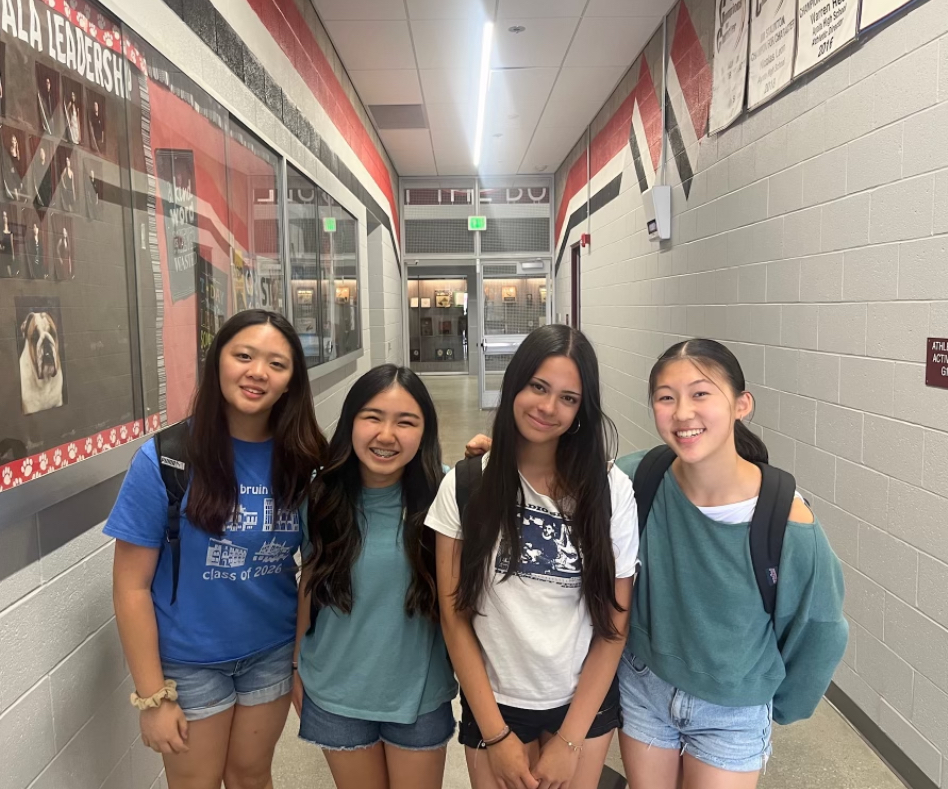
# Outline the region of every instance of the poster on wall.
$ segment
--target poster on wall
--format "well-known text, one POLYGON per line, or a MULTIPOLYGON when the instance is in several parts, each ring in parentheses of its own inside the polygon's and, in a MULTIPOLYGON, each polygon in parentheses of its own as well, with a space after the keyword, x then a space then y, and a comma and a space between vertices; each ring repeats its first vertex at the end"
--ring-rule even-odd
POLYGON ((747 70, 750 0, 720 0, 715 7, 715 25, 712 92, 710 112, 710 133, 720 132, 731 124, 741 113, 744 105, 747 70))
POLYGON ((793 73, 793 58, 796 28, 797 0, 755 0, 752 5, 751 38, 749 61, 748 106, 754 108, 777 94, 791 82, 793 73))
MULTIPOLYGON (((127 442, 158 425, 146 420, 137 391, 139 349, 132 341, 134 263, 127 240, 126 209, 132 202, 126 152, 143 151, 143 124, 125 123, 146 65, 137 48, 105 10, 87 0, 46 0, 39 2, 4 2, 0 7, 0 277, 0 316, 4 316, 0 340, 0 364, 8 373, 0 382, 0 493, 127 442)), ((142 167, 143 157, 131 155, 131 168, 142 167)))
POLYGON ((826 60, 855 39, 859 0, 798 0, 798 40, 794 71, 794 78, 826 60))
POLYGON ((156 150, 155 160, 164 219, 165 235, 169 261, 169 278, 172 301, 176 302, 194 293, 196 278, 194 271, 198 230, 197 226, 194 152, 189 150, 164 150, 156 150))
POLYGON ((914 0, 862 0, 861 14, 859 27, 861 31, 873 25, 902 8, 914 2, 914 0))

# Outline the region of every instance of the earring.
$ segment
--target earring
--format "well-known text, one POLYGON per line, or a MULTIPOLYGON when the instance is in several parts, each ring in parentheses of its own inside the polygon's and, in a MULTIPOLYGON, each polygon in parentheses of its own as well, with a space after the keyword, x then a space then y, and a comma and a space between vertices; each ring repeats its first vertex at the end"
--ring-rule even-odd
POLYGON ((577 417, 575 424, 575 429, 571 429, 566 432, 566 435, 576 435, 579 431, 581 427, 581 420, 577 417))

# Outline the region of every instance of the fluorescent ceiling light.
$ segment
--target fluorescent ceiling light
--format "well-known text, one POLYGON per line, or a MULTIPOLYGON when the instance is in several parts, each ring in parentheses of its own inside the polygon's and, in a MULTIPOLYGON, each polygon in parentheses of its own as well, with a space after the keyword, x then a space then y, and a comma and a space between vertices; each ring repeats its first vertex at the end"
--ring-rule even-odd
POLYGON ((486 110, 486 103, 490 74, 490 61, 493 27, 493 23, 488 21, 484 26, 482 43, 480 76, 477 123, 473 161, 475 167, 479 166, 486 110))

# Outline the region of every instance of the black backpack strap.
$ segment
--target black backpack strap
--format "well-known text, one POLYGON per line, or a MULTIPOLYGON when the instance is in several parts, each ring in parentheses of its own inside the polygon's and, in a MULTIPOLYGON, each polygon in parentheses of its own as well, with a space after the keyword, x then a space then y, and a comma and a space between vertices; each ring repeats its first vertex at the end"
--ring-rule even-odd
POLYGON ((664 444, 656 447, 649 451, 640 462, 635 472, 633 480, 634 494, 636 502, 639 522, 639 530, 640 538, 644 531, 652 504, 666 472, 677 456, 671 448, 664 444))
POLYGON ((455 465, 456 500, 460 518, 462 522, 468 504, 472 495, 480 486, 482 478, 482 458, 478 457, 464 458, 455 465))
POLYGON ((189 483, 189 472, 186 460, 186 443, 189 431, 188 422, 181 422, 157 433, 154 438, 159 467, 166 490, 168 501, 168 515, 166 531, 166 540, 172 552, 172 586, 171 605, 175 604, 176 600, 180 569, 180 519, 182 502, 189 483))
POLYGON ((758 464, 761 470, 762 478, 758 500, 751 523, 749 539, 752 564, 764 606, 765 611, 773 618, 775 610, 778 574, 785 532, 796 489, 795 479, 790 473, 766 464, 758 464))

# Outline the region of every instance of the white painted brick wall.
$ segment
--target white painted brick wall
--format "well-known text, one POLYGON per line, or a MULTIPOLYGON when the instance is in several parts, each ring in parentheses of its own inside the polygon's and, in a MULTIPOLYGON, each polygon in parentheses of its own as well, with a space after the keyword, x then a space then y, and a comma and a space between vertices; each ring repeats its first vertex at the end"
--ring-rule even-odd
MULTIPOLYGON (((927 0, 770 104, 717 137, 703 140, 690 153, 696 172, 689 199, 674 185, 673 240, 660 248, 648 240, 639 220, 642 202, 632 169, 625 170, 620 198, 591 217, 592 248, 583 254, 583 325, 600 352, 607 408, 619 427, 622 452, 657 442, 646 402, 646 381, 651 362, 672 341, 699 334, 726 341, 740 358, 757 404, 754 422, 776 461, 796 474, 844 565, 852 640, 835 680, 938 785, 948 787, 948 442, 948 392, 924 386, 925 339, 948 332, 948 0, 927 0)), ((557 282, 558 312, 570 301, 569 264, 564 256, 557 282)), ((710 18, 695 11, 711 0, 690 2, 693 18, 710 18)))

